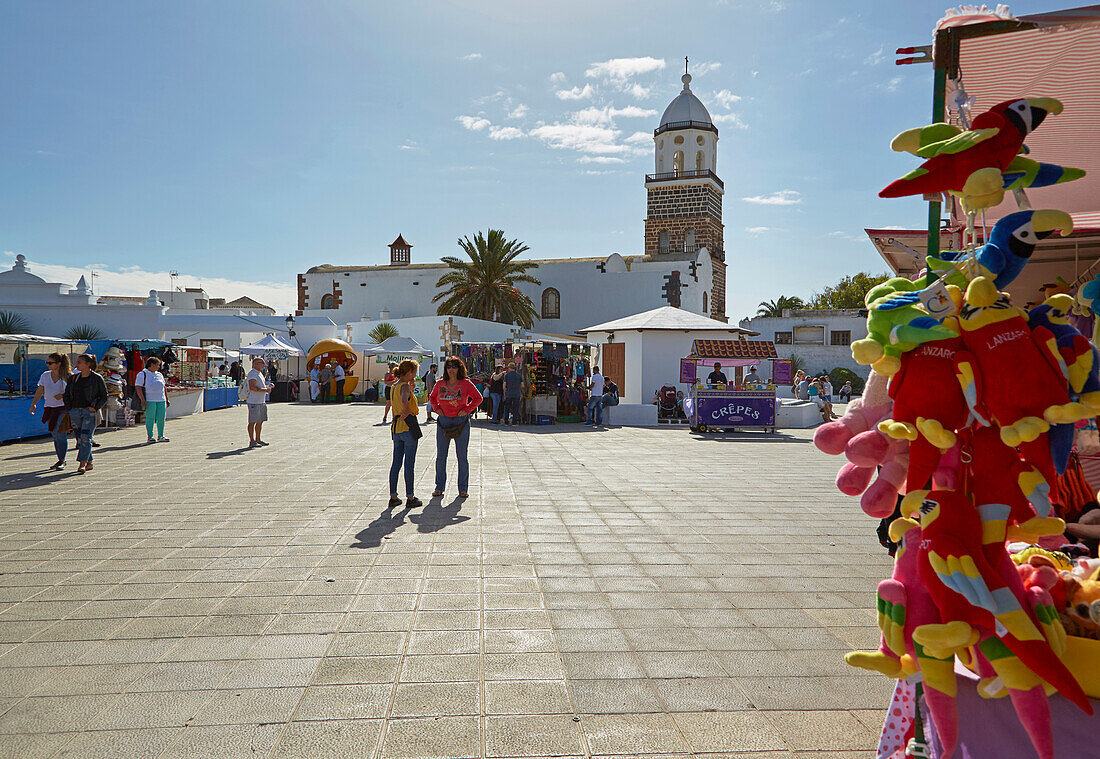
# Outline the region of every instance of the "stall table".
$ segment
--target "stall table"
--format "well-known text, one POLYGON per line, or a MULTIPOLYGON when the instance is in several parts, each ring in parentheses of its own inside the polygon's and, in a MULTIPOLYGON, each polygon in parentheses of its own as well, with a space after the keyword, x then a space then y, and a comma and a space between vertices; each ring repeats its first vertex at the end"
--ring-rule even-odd
POLYGON ((0 442, 49 434, 49 430, 42 420, 44 411, 43 404, 39 404, 39 408, 36 415, 32 416, 29 411, 33 399, 33 395, 0 396, 0 442))
POLYGON ((235 386, 223 387, 206 388, 203 392, 203 409, 207 411, 224 408, 232 407, 238 405, 238 388, 235 386))
POLYGON ((203 411, 205 389, 200 387, 174 387, 170 385, 167 388, 167 398, 170 404, 166 410, 166 418, 170 419, 201 412, 203 411))

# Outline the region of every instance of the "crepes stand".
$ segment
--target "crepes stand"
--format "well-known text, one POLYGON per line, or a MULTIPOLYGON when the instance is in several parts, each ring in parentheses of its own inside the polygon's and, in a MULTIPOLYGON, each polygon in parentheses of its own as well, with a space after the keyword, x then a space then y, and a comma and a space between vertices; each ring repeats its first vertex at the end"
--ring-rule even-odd
POLYGON ((774 385, 760 383, 746 385, 740 380, 744 366, 756 366, 765 360, 778 358, 772 341, 724 340, 695 340, 690 355, 681 360, 681 382, 690 385, 690 396, 685 399, 684 409, 689 418, 691 430, 703 432, 727 429, 751 428, 774 432, 776 423, 776 394, 774 385), (716 363, 721 364, 724 373, 726 368, 734 368, 735 374, 733 382, 725 385, 705 384, 699 375, 701 369, 705 371, 716 363))

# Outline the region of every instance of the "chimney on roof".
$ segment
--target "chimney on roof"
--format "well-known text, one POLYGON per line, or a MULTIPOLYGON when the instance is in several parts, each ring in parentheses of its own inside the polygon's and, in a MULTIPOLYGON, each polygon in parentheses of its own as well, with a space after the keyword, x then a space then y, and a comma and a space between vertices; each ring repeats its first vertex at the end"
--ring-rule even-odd
POLYGON ((397 238, 389 246, 391 253, 391 266, 398 266, 411 264, 411 245, 404 240, 400 233, 397 238))

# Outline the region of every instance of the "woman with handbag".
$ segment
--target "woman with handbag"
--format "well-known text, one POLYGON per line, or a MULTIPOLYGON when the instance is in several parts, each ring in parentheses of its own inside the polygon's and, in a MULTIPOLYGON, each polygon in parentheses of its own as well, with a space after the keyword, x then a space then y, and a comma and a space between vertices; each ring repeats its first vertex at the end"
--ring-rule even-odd
POLYGON ((94 371, 98 362, 94 355, 85 353, 76 358, 76 371, 68 380, 64 394, 65 402, 73 429, 77 436, 77 459, 79 463, 78 473, 82 474, 93 469, 92 456, 92 440, 96 427, 97 411, 106 405, 108 395, 104 379, 94 371))
POLYGON ((459 499, 468 498, 469 468, 467 453, 470 438, 469 417, 482 403, 483 397, 474 384, 468 379, 465 365, 459 356, 451 356, 444 361, 443 379, 435 383, 430 398, 432 408, 437 411, 437 434, 436 487, 432 497, 443 496, 447 478, 446 463, 450 442, 454 439, 458 463, 458 479, 459 499))
POLYGON ((413 493, 413 484, 415 465, 415 457, 419 439, 422 435, 418 420, 418 406, 412 388, 418 369, 418 363, 410 358, 402 361, 395 371, 395 382, 392 386, 391 403, 393 414, 392 430, 393 450, 393 458, 389 475, 390 497, 387 507, 391 509, 400 506, 402 502, 397 493, 399 475, 403 466, 406 489, 406 500, 405 505, 407 509, 416 508, 424 505, 413 493))
POLYGON ((159 370, 162 362, 156 357, 151 356, 145 360, 145 369, 138 374, 135 380, 135 392, 145 407, 145 424, 147 431, 148 443, 166 443, 170 440, 164 436, 164 429, 168 402, 166 392, 166 382, 164 376, 159 370), (154 424, 157 430, 157 438, 153 436, 154 424))
POLYGON ((43 420, 52 436, 58 461, 50 467, 51 471, 64 469, 68 446, 68 434, 71 429, 65 406, 64 393, 67 382, 72 372, 68 354, 50 353, 46 361, 48 370, 41 375, 30 409, 31 416, 35 414, 37 402, 40 398, 44 398, 44 411, 43 420))

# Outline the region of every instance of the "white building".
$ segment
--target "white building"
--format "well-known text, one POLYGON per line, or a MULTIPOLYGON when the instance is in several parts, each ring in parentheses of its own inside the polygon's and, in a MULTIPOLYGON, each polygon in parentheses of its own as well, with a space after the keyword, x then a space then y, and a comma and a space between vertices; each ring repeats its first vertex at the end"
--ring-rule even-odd
MULTIPOLYGON (((605 375, 615 380, 620 392, 620 405, 610 409, 612 423, 633 426, 657 426, 657 411, 652 402, 658 390, 666 384, 682 390, 688 389, 679 382, 680 360, 690 355, 694 340, 722 340, 739 339, 752 335, 750 330, 718 321, 702 315, 666 306, 585 328, 580 331, 586 334, 588 343, 599 348, 598 364, 605 375)), ((771 367, 763 367, 769 374, 771 367)))
POLYGON ((740 325, 760 334, 760 339, 771 340, 775 345, 778 356, 782 358, 799 357, 806 372, 814 375, 838 367, 850 369, 866 380, 870 367, 858 365, 851 356, 850 344, 867 336, 866 316, 861 316, 858 310, 793 310, 787 309, 782 317, 759 317, 743 320, 740 325))
POLYGON ((62 283, 51 283, 29 271, 24 255, 18 255, 11 270, 0 272, 0 310, 13 312, 25 318, 29 325, 22 331, 34 334, 62 337, 70 328, 89 324, 103 332, 105 336, 122 339, 156 338, 159 330, 159 320, 167 309, 155 301, 138 304, 99 304, 83 276, 72 290, 62 283))
MULTIPOLYGON (((611 255, 533 260, 539 266, 529 271, 541 285, 520 284, 519 289, 534 302, 537 317, 531 329, 543 333, 569 335, 587 326, 657 307, 670 306, 725 321, 725 258, 721 217, 724 186, 716 173, 718 131, 705 107, 690 89, 691 75, 683 75, 683 90, 671 101, 654 132, 654 173, 646 175, 647 209, 643 255, 611 255)), ((436 282, 449 269, 442 263, 412 263, 411 245, 400 235, 390 245, 390 265, 365 266, 321 264, 297 275, 298 315, 328 316, 339 324, 357 323, 386 311, 394 320, 437 315, 436 282)), ((433 251, 433 258, 455 251, 433 251)), ((493 338, 470 336, 474 340, 493 338)))

